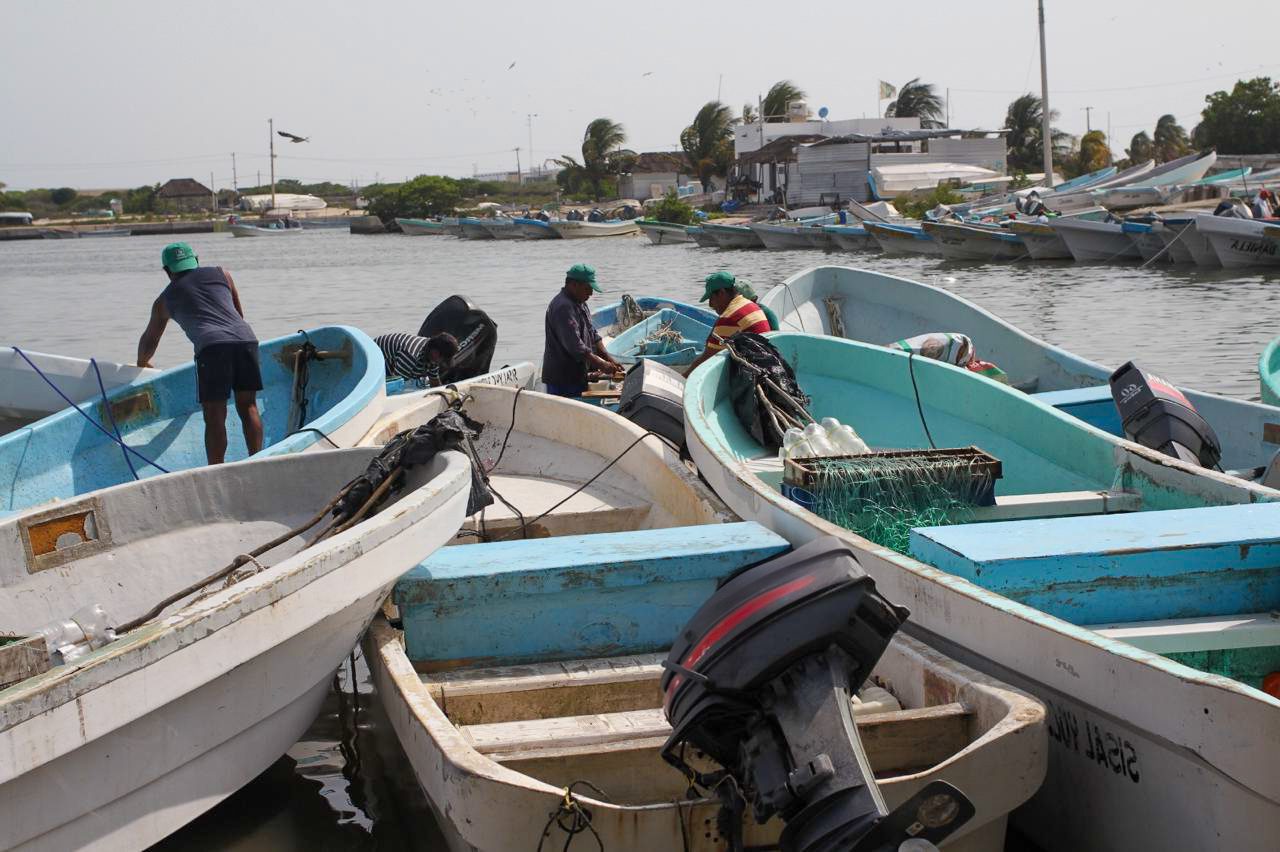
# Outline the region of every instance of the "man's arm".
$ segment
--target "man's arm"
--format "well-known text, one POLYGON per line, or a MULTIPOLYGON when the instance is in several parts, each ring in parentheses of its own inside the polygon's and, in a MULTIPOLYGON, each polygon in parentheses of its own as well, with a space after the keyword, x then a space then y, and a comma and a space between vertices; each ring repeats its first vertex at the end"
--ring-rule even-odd
MULTIPOLYGON (((588 368, 600 369, 611 373, 615 371, 615 366, 598 355, 583 343, 583 338, 580 332, 580 325, 584 320, 571 309, 562 308, 552 313, 552 328, 557 340, 563 348, 585 363, 588 368)), ((585 327, 588 333, 594 335, 594 329, 589 324, 585 327)))
POLYGON ((223 269, 223 273, 228 283, 232 297, 234 306, 243 320, 245 315, 243 310, 237 288, 230 273, 223 269))
POLYGON ((139 341, 136 362, 138 367, 152 367, 150 361, 159 345, 160 340, 170 318, 169 312, 162 296, 155 300, 152 307, 150 320, 139 341))

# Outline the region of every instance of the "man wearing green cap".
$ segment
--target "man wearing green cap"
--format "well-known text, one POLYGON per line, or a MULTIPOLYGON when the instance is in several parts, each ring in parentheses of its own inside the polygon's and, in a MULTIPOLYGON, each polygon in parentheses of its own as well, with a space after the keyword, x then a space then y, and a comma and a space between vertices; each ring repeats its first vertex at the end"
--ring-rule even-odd
POLYGON ((596 370, 616 376, 622 372, 622 368, 605 349, 601 338, 594 328, 586 304, 593 292, 603 292, 597 283, 593 267, 582 263, 573 265, 567 272, 563 288, 551 301, 545 315, 545 338, 542 377, 548 392, 555 395, 577 397, 586 390, 589 371, 596 370))
POLYGON ((757 304, 740 293, 735 277, 727 271, 719 271, 706 277, 704 284, 704 293, 699 301, 707 302, 719 317, 707 341, 703 354, 691 365, 691 370, 725 348, 723 341, 740 332, 764 333, 770 331, 770 324, 766 315, 757 304))
POLYGON ((162 265, 170 282, 153 304, 149 323, 138 343, 137 366, 148 367, 170 318, 177 322, 194 346, 198 400, 203 409, 206 454, 209 465, 224 462, 227 445, 226 424, 227 400, 233 391, 249 455, 262 450, 263 429, 254 394, 263 388, 258 359, 258 340, 245 320, 237 289, 231 276, 219 267, 202 267, 190 246, 185 243, 172 243, 162 250, 162 265))

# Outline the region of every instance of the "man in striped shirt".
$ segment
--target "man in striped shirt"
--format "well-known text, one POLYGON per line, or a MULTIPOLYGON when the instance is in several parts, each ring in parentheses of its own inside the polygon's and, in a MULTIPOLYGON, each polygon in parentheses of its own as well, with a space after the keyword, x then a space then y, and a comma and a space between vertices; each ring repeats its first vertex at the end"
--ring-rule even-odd
POLYGON ((706 302, 719 316, 707 341, 704 353, 693 363, 691 370, 723 349, 724 345, 721 341, 727 339, 740 332, 765 333, 771 329, 766 315, 757 304, 740 294, 737 289, 735 277, 726 270, 710 274, 705 280, 704 294, 700 300, 706 302))
POLYGON ((442 384, 442 374, 450 365, 459 348, 456 338, 447 333, 441 333, 428 338, 406 333, 391 333, 378 336, 374 340, 383 353, 387 378, 402 377, 413 380, 421 380, 428 386, 434 387, 442 384))

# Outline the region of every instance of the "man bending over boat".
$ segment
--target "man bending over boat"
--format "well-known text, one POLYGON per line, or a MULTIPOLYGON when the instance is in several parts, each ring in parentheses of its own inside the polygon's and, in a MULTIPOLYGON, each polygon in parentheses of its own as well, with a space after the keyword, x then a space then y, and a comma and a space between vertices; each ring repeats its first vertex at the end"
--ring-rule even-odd
POLYGON ((459 350, 459 343, 453 335, 442 332, 429 338, 406 333, 391 333, 378 336, 374 340, 383 353, 387 378, 398 377, 421 381, 431 388, 442 384, 444 371, 448 369, 459 350))
POLYGON ((170 282, 153 304, 150 320, 139 341, 136 365, 148 368, 170 318, 177 322, 194 346, 198 396, 204 416, 206 454, 209 465, 223 463, 227 447, 226 422, 228 397, 233 393, 249 456, 262 450, 263 428, 254 395, 263 388, 258 356, 258 339, 245 319, 233 278, 220 267, 202 267, 188 243, 172 243, 162 250, 162 265, 170 282))
POLYGON ((586 304, 593 292, 603 292, 596 282, 594 268, 585 264, 576 264, 567 271, 563 288, 552 300, 545 314, 545 338, 542 377, 549 394, 571 397, 581 396, 587 388, 588 373, 593 370, 615 376, 623 372, 621 365, 607 352, 600 336, 593 326, 586 304))
POLYGON ((734 275, 725 270, 708 275, 704 282, 704 293, 699 301, 708 303, 719 317, 706 343, 705 350, 691 365, 690 371, 725 348, 723 341, 740 332, 764 333, 771 330, 771 325, 765 313, 760 306, 740 293, 734 275))

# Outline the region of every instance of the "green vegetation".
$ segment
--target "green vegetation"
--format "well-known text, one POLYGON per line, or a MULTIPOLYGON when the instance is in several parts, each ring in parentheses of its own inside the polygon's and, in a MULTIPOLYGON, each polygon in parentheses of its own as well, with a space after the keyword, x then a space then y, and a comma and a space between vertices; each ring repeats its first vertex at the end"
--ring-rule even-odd
POLYGON ((1112 164, 1112 156, 1104 133, 1100 130, 1094 130, 1085 134, 1080 140, 1079 149, 1074 156, 1067 158, 1065 165, 1069 164, 1072 168, 1065 168, 1063 173, 1072 177, 1090 173, 1107 167, 1112 164))
POLYGON ((385 184, 367 188, 364 193, 369 202, 367 210, 388 224, 396 218, 426 218, 432 216, 452 213, 462 199, 462 195, 456 180, 447 177, 421 175, 399 185, 385 184))
MULTIPOLYGON (((351 197, 354 193, 351 187, 329 181, 309 184, 304 184, 296 179, 281 179, 276 182, 276 193, 283 193, 312 195, 323 198, 351 197)), ((242 195, 258 195, 271 193, 270 183, 262 186, 240 188, 238 192, 242 195)))
POLYGON ((1126 156, 1131 164, 1138 164, 1155 157, 1154 144, 1146 131, 1141 131, 1132 137, 1129 146, 1126 150, 1126 156))
POLYGON ((730 109, 717 101, 710 101, 700 109, 691 125, 685 128, 680 137, 681 144, 695 174, 701 182, 704 192, 710 191, 711 176, 726 176, 734 160, 733 131, 734 118, 730 109))
MULTIPOLYGON (((1038 96, 1028 93, 1020 96, 1010 103, 1006 114, 1004 126, 1010 131, 1006 137, 1008 149, 1008 164, 1010 169, 1025 172, 1039 172, 1043 170, 1043 109, 1041 100, 1038 96)), ((1070 155, 1071 136, 1051 126, 1060 114, 1055 110, 1050 110, 1052 150, 1054 161, 1062 160, 1070 155)))
POLYGON ((909 193, 901 194, 892 199, 892 204, 903 216, 917 219, 924 218, 924 214, 941 204, 950 205, 960 203, 964 198, 947 186, 940 185, 931 191, 915 190, 909 193))
MULTIPOLYGON (((789 80, 781 80, 771 87, 762 102, 762 110, 766 122, 788 122, 788 106, 791 102, 802 100, 806 97, 805 92, 789 80)), ((744 110, 744 122, 747 121, 744 110)))
POLYGON ((557 182, 571 197, 600 199, 608 187, 616 196, 616 176, 628 170, 635 159, 634 152, 621 148, 626 141, 626 134, 624 126, 604 117, 592 120, 585 130, 581 150, 581 163, 569 154, 553 161, 563 169, 557 176, 557 182))
POLYGON ((657 205, 650 208, 649 217, 660 222, 689 225, 696 222, 695 212, 692 207, 679 199, 673 190, 669 190, 657 205))
POLYGON ((919 117, 922 128, 942 128, 944 115, 943 102, 933 85, 921 82, 919 78, 913 78, 903 85, 898 91, 896 99, 889 104, 885 113, 885 117, 919 117))
POLYGON ((1246 81, 1237 81, 1231 92, 1219 91, 1206 96, 1207 105, 1202 113, 1201 121, 1192 134, 1195 145, 1202 147, 1215 147, 1220 154, 1253 154, 1274 152, 1280 139, 1280 83, 1273 83, 1269 77, 1259 77, 1246 81))
POLYGON ((1166 162, 1188 154, 1193 150, 1186 131, 1177 121, 1173 114, 1165 114, 1158 119, 1153 136, 1153 140, 1158 161, 1166 162))

